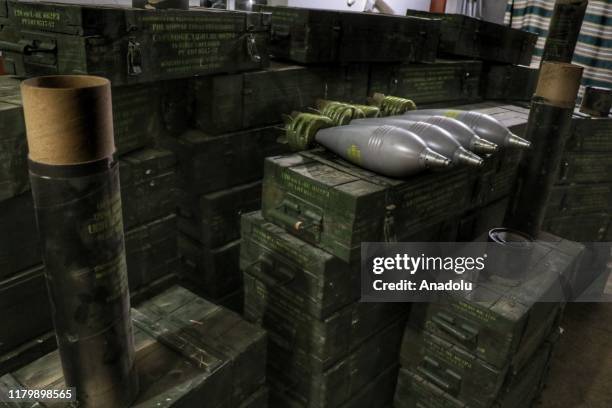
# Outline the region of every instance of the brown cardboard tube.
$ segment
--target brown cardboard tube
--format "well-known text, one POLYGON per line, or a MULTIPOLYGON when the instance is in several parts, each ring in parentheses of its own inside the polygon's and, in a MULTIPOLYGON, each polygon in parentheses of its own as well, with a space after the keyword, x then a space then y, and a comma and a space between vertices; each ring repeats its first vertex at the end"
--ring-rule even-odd
POLYGON ((92 76, 76 76, 48 76, 29 79, 22 82, 21 88, 30 160, 51 165, 64 165, 90 162, 112 156, 115 150, 113 132, 113 124, 110 82, 104 78, 92 76))
POLYGON ((543 101, 551 105, 566 108, 574 107, 580 84, 583 70, 582 66, 566 63, 547 61, 543 61, 540 70, 537 87, 534 96, 543 101))

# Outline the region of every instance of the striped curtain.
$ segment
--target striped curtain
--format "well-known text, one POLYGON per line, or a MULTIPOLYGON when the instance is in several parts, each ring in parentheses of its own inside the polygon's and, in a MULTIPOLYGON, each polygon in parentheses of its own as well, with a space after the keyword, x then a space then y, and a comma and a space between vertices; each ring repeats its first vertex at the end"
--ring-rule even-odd
MULTIPOLYGON (((588 6, 576 47, 573 59, 573 63, 583 66, 584 71, 580 96, 581 96, 585 85, 612 88, 612 0, 589 0, 588 6)), ((508 0, 505 18, 505 22, 515 28, 530 31, 539 35, 535 53, 532 62, 532 66, 539 65, 555 1, 551 0, 508 0)))

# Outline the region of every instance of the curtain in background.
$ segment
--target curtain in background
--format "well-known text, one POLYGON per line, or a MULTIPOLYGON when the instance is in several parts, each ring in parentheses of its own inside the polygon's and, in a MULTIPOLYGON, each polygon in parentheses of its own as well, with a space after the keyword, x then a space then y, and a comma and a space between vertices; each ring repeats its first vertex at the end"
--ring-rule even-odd
MULTIPOLYGON (((580 96, 585 85, 612 88, 612 0, 589 0, 588 6, 576 47, 573 59, 573 63, 583 66, 584 71, 580 96)), ((540 61, 555 1, 551 0, 508 0, 505 18, 505 22, 515 28, 530 31, 539 35, 535 53, 532 62, 532 66, 539 66, 540 61)))

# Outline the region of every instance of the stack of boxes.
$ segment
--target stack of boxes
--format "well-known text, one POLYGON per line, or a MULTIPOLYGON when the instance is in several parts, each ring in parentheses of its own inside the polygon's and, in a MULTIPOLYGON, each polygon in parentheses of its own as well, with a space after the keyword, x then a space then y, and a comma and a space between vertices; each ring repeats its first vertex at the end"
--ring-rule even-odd
POLYGON ((414 305, 403 341, 400 360, 401 366, 394 403, 396 408, 469 407, 487 407, 521 408, 531 406, 543 387, 552 352, 560 333, 559 322, 568 288, 566 284, 576 274, 584 246, 544 233, 535 244, 525 270, 526 279, 519 281, 495 276, 494 268, 503 266, 493 265, 487 269, 488 278, 471 278, 474 285, 471 291, 444 293, 436 303, 414 305))
MULTIPOLYGON (((44 279, 27 171, 27 149, 18 78, 58 74, 87 74, 103 76, 111 80, 116 155, 120 164, 121 188, 129 285, 133 304, 148 298, 172 284, 180 270, 176 202, 177 187, 185 178, 178 179, 187 165, 177 160, 186 158, 163 146, 174 145, 167 140, 179 140, 196 122, 194 116, 194 75, 208 75, 262 68, 268 65, 267 48, 269 27, 265 14, 195 10, 142 10, 123 7, 0 1, 0 37, 5 67, 10 76, 0 77, 0 154, 3 158, 0 170, 0 226, 14 236, 4 233, 0 247, 0 315, 9 329, 0 333, 0 373, 5 373, 47 352, 55 346, 44 279)), ((249 154, 259 151, 259 164, 264 156, 275 152, 276 139, 263 131, 262 135, 245 135, 229 141, 245 151, 237 160, 240 166, 249 148, 249 154)), ((250 179, 257 179, 258 162, 254 155, 251 166, 242 172, 251 172, 250 179)), ((221 179, 211 191, 233 185, 209 172, 211 179, 221 179)), ((218 173, 231 173, 231 169, 222 162, 217 167, 218 173)), ((217 155, 212 151, 200 161, 205 164, 217 155)), ((237 271, 238 255, 235 244, 233 265, 237 271)), ((221 145, 216 140, 208 146, 221 145)))

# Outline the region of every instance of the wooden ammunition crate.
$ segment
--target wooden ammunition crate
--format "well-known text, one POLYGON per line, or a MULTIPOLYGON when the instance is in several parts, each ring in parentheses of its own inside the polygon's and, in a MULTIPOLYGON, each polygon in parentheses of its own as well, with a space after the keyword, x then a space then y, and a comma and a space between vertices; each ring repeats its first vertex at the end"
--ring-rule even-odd
POLYGON ((348 102, 365 103, 368 95, 369 68, 367 64, 349 64, 345 66, 321 67, 308 67, 275 63, 269 69, 232 75, 222 75, 203 77, 192 80, 191 87, 195 99, 194 116, 195 126, 209 134, 218 134, 275 124, 283 121, 283 115, 288 115, 293 111, 305 110, 315 106, 317 99, 335 99, 348 102))
POLYGON ((411 99, 417 104, 426 104, 440 102, 446 102, 451 103, 456 101, 469 102, 481 99, 480 94, 480 84, 482 63, 478 61, 438 60, 434 63, 424 64, 373 64, 371 69, 370 86, 370 95, 377 92, 411 99))
POLYGON ((274 58, 302 63, 355 62, 401 61, 413 62, 417 61, 428 62, 434 59, 438 42, 439 24, 438 20, 367 13, 362 13, 275 6, 257 6, 258 10, 272 13, 270 51, 274 58), (388 41, 381 41, 384 37, 388 41))
POLYGON ((537 83, 539 72, 538 68, 531 68, 527 66, 514 65, 489 64, 483 69, 482 92, 484 99, 519 101, 530 101, 535 91, 537 83))
POLYGON ((410 319, 411 325, 418 329, 425 329, 436 335, 469 352, 497 369, 503 369, 509 365, 514 372, 520 371, 556 323, 564 300, 572 293, 566 283, 574 279, 584 247, 580 244, 575 243, 547 234, 542 233, 534 247, 527 277, 520 285, 511 280, 495 279, 476 281, 473 289, 470 293, 452 292, 444 293, 438 302, 426 304, 422 303, 414 304, 410 319))
MULTIPOLYGON (((164 406, 169 407, 195 406, 206 400, 207 406, 215 408, 237 407, 263 387, 265 381, 266 335, 262 330, 244 321, 236 314, 199 298, 189 291, 175 286, 132 310, 137 365, 139 374, 140 392, 134 407, 164 406)), ((0 387, 4 390, 14 388, 63 389, 64 385, 58 352, 54 351, 24 367, 0 377, 0 387)), ((69 407, 72 403, 55 403, 53 407, 69 407)))
POLYGON ((126 231, 125 236, 126 259, 128 272, 128 283, 131 291, 139 289, 165 276, 178 273, 179 269, 176 218, 174 214, 170 215, 126 231))
POLYGON ((330 254, 288 233, 283 229, 263 219, 260 212, 242 215, 240 266, 245 276, 245 291, 251 293, 266 293, 265 303, 281 303, 288 298, 304 313, 318 319, 324 319, 360 297, 360 280, 359 265, 355 264, 351 266, 330 254))
POLYGON ((216 136, 212 136, 196 130, 191 130, 176 138, 165 138, 162 142, 163 147, 175 153, 177 158, 178 187, 189 193, 196 194, 203 194, 216 191, 261 179, 263 171, 263 161, 265 157, 288 151, 287 146, 276 141, 284 133, 281 127, 272 126, 216 136))
POLYGON ((413 10, 407 10, 406 15, 433 18, 441 20, 438 54, 442 56, 458 56, 504 63, 529 65, 534 51, 537 38, 536 34, 511 28, 506 26, 459 14, 448 14, 424 12, 413 10))
POLYGON ((192 239, 198 241, 204 246, 212 248, 217 248, 240 238, 240 218, 242 214, 257 210, 261 207, 261 181, 257 181, 203 195, 195 195, 179 190, 178 195, 178 227, 181 232, 192 239))
POLYGON ((128 229, 160 218, 174 212, 176 207, 176 159, 174 154, 168 150, 146 148, 129 154, 120 159, 120 177, 124 227, 128 229))
POLYGON ((8 19, 13 33, 0 31, 0 49, 5 55, 4 65, 7 72, 21 76, 31 76, 61 74, 86 74, 103 76, 111 80, 114 86, 227 72, 237 72, 265 67, 268 63, 269 15, 262 13, 212 10, 201 8, 186 10, 162 10, 140 9, 108 5, 87 5, 34 2, 8 1, 8 19))

